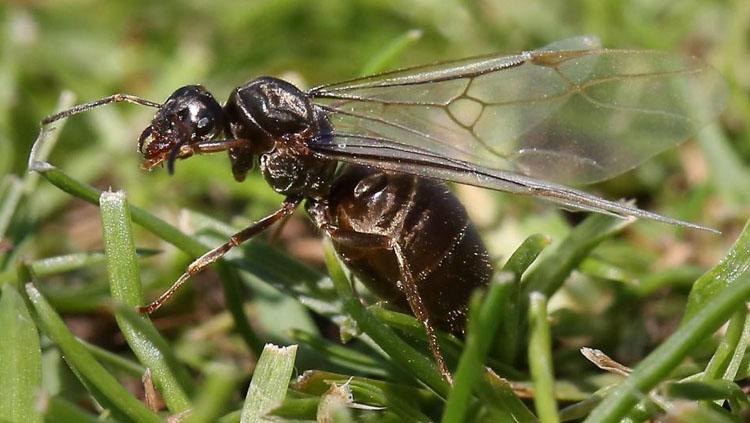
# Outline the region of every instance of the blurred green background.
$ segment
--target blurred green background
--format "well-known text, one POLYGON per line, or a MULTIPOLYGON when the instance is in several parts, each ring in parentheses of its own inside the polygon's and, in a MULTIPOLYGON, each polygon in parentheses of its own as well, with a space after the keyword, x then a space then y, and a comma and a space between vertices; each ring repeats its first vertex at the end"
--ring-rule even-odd
MULTIPOLYGON (((160 102, 180 85, 202 83, 222 99, 241 82, 263 75, 278 76, 304 87, 355 77, 374 69, 387 69, 494 52, 512 53, 538 48, 556 40, 583 34, 599 36, 606 47, 656 49, 700 56, 724 74, 731 93, 718 123, 685 144, 616 179, 590 188, 608 198, 633 197, 644 208, 721 229, 722 237, 645 222, 631 226, 624 236, 597 249, 600 260, 589 263, 588 274, 626 284, 655 269, 683 269, 687 273, 665 292, 616 311, 624 334, 648 328, 647 333, 611 347, 621 361, 634 362, 660 340, 680 317, 689 281, 720 258, 747 218, 750 195, 750 4, 747 0, 477 1, 419 0, 409 2, 377 0, 160 1, 35 1, 4 1, 0 6, 0 178, 4 205, 20 178, 25 178, 29 151, 39 129, 38 121, 55 110, 61 91, 70 90, 80 103, 123 91, 160 102)), ((281 200, 255 175, 242 184, 234 182, 224 155, 178 162, 173 178, 160 168, 150 174, 141 170, 135 141, 154 111, 130 105, 116 105, 70 119, 49 161, 66 172, 97 187, 127 190, 130 201, 191 232, 191 220, 179 211, 185 207, 239 227, 272 210, 281 200)), ((102 249, 98 209, 71 198, 42 180, 17 203, 0 221, 4 222, 0 266, 7 271, 17 259, 31 259, 102 249)), ((457 188, 498 260, 508 256, 528 234, 541 232, 558 241, 581 216, 565 214, 541 203, 482 190, 457 188)), ((93 295, 60 296, 56 305, 82 337, 122 347, 122 340, 110 335, 113 322, 89 319, 106 295, 101 268, 64 276, 50 283, 76 287, 93 295), (102 290, 84 290, 95 279, 102 290)), ((611 287, 602 288, 583 276, 571 284, 561 302, 576 305, 581 315, 560 313, 561 333, 574 339, 585 332, 604 341, 611 327, 604 323, 586 321, 586 312, 600 313, 611 287)), ((188 258, 143 231, 137 232, 136 246, 163 251, 142 263, 143 279, 151 286, 168 286, 183 270, 188 258)), ((310 266, 322 268, 322 253, 315 234, 300 212, 281 235, 281 246, 310 266)), ((161 322, 161 328, 178 330, 182 322, 195 322, 221 311, 221 300, 215 285, 196 282, 195 290, 217 294, 198 298, 210 305, 161 322)), ((314 327, 303 309, 290 305, 295 311, 279 321, 280 328, 263 328, 279 335, 288 326, 314 327)), ((210 271, 198 279, 212 280, 210 271)))

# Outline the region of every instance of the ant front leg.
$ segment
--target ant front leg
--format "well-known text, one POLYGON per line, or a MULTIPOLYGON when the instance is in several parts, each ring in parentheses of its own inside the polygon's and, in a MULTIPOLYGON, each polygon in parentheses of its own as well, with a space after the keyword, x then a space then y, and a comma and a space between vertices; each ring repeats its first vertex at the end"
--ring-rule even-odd
POLYGON ((83 104, 78 105, 49 116, 42 120, 42 125, 45 126, 53 122, 102 106, 113 103, 118 103, 122 102, 160 109, 161 104, 136 96, 128 94, 119 93, 98 100, 83 104))
POLYGON ((183 273, 173 285, 158 298, 146 306, 140 307, 139 312, 150 314, 155 311, 171 298, 174 294, 189 278, 205 269, 208 266, 221 258, 232 249, 262 232, 277 222, 291 215, 295 211, 301 200, 296 198, 293 199, 287 198, 279 210, 231 236, 227 242, 211 250, 195 260, 189 265, 185 273, 183 273))
POLYGON ((406 298, 412 312, 425 329, 431 351, 437 363, 439 370, 443 377, 448 383, 452 383, 452 377, 442 354, 435 329, 432 323, 407 260, 400 245, 394 238, 378 234, 358 232, 350 230, 344 230, 326 222, 321 222, 319 226, 324 230, 333 241, 340 245, 356 248, 378 248, 392 250, 395 255, 399 268, 401 279, 397 285, 406 298))

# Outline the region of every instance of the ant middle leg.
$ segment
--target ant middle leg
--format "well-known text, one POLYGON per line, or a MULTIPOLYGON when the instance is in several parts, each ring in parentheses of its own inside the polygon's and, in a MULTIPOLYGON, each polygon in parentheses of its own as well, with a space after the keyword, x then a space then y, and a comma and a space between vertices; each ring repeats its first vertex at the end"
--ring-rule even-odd
POLYGON ((232 235, 228 241, 206 253, 192 262, 184 273, 176 280, 172 286, 155 300, 145 306, 139 308, 139 312, 149 314, 155 311, 159 308, 174 295, 179 288, 190 278, 221 258, 232 249, 262 232, 277 222, 292 214, 299 204, 301 200, 296 198, 291 199, 287 198, 280 209, 250 226, 232 235))

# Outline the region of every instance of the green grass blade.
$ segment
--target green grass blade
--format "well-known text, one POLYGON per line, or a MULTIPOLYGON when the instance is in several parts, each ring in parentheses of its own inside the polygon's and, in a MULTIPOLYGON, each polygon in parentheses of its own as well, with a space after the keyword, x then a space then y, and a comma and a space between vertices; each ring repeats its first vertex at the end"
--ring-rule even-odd
MULTIPOLYGON (((101 196, 100 203, 105 251, 111 292, 114 300, 119 303, 134 308, 143 304, 143 298, 137 257, 133 238, 130 214, 125 194, 121 192, 104 192, 101 196)), ((187 375, 186 370, 179 368, 177 363, 166 358, 170 355, 165 351, 166 341, 162 339, 153 339, 157 332, 155 328, 150 332, 151 336, 141 331, 120 313, 116 311, 115 318, 127 342, 142 364, 151 370, 156 385, 170 410, 175 414, 190 408, 190 402, 185 388, 176 374, 180 371, 187 375)), ((152 326, 147 316, 140 316, 143 326, 152 326)))
POLYGON ((92 415, 76 405, 61 397, 55 396, 47 400, 44 407, 45 421, 51 423, 103 423, 112 422, 112 420, 92 415))
POLYGON ((391 329, 384 325, 369 313, 359 300, 352 293, 351 285, 340 264, 330 241, 325 240, 325 255, 327 268, 342 302, 344 310, 356 321, 359 328, 369 335, 393 360, 423 382, 441 396, 446 397, 449 391, 448 385, 439 373, 436 363, 419 352, 396 335, 391 329))
POLYGON ((480 302, 481 298, 475 293, 470 305, 470 311, 467 324, 468 328, 465 347, 454 376, 454 381, 442 419, 444 423, 465 421, 471 398, 472 389, 480 387, 478 381, 482 376, 485 360, 494 340, 503 315, 502 307, 506 304, 512 288, 513 278, 512 274, 502 274, 506 277, 494 278, 484 301, 480 302))
POLYGON ((188 417, 185 419, 185 423, 207 423, 216 421, 226 408, 236 386, 240 380, 240 375, 235 368, 225 365, 215 364, 208 367, 206 371, 207 378, 206 381, 199 391, 200 393, 195 402, 195 406, 188 417))
MULTIPOLYGON (((105 255, 100 252, 89 252, 85 253, 75 253, 39 259, 28 264, 31 270, 36 277, 43 277, 77 270, 100 264, 105 262, 105 255)), ((17 273, 10 269, 0 273, 0 285, 5 283, 18 282, 17 273)), ((139 249, 137 252, 140 257, 147 257, 158 253, 154 250, 139 249)))
POLYGON ((516 351, 523 350, 524 337, 527 332, 527 312, 529 295, 533 292, 539 292, 549 299, 563 284, 570 274, 589 254, 601 242, 617 233, 633 221, 610 216, 595 214, 586 218, 581 224, 577 225, 561 243, 547 256, 539 262, 535 268, 526 274, 521 283, 521 292, 519 296, 519 316, 521 320, 519 327, 519 344, 516 351))
POLYGON ((297 350, 297 346, 279 347, 268 343, 264 348, 256 366, 251 383, 246 396, 241 416, 241 423, 252 423, 264 421, 264 416, 274 408, 281 404, 285 398, 294 365, 297 350))
POLYGON ((721 262, 703 275, 694 283, 689 295, 685 313, 682 321, 683 325, 708 304, 721 292, 737 284, 746 277, 747 272, 743 270, 750 266, 750 255, 748 251, 750 243, 750 231, 746 225, 729 253, 725 255, 721 262))
POLYGON ((387 68, 391 67, 406 50, 415 44, 421 39, 423 32, 418 29, 414 29, 408 31, 389 42, 386 46, 372 56, 362 69, 361 76, 365 76, 374 74, 385 71, 387 68))
POLYGON ((516 249, 503 266, 503 271, 513 273, 519 281, 526 271, 534 262, 542 251, 551 244, 551 239, 545 235, 541 234, 533 234, 524 240, 522 244, 516 249))
POLYGON ((748 329, 747 325, 748 321, 748 316, 747 309, 744 307, 735 312, 730 321, 726 331, 713 356, 704 370, 703 379, 707 380, 725 378, 732 381, 738 368, 729 369, 730 363, 734 362, 737 363, 737 356, 741 360, 747 348, 748 329))
POLYGON ((301 330, 293 329, 289 335, 293 341, 299 344, 303 344, 309 347, 325 357, 330 362, 356 372, 376 375, 382 377, 387 375, 390 364, 383 359, 378 359, 353 349, 344 347, 314 334, 301 330))
POLYGON ((347 384, 351 387, 355 402, 387 407, 389 411, 400 417, 404 421, 431 421, 421 410, 434 408, 441 403, 434 393, 422 388, 418 388, 411 384, 407 385, 384 382, 379 380, 315 370, 305 372, 296 382, 293 386, 296 390, 318 398, 328 391, 332 382, 340 385, 347 384))
POLYGON ((86 384, 94 389, 93 395, 104 405, 110 405, 114 407, 124 416, 132 420, 140 422, 161 422, 162 420, 131 394, 109 373, 94 358, 75 338, 58 315, 33 284, 29 283, 26 287, 26 291, 34 308, 39 325, 45 334, 61 349, 68 364, 83 380, 86 384))
POLYGON ((595 214, 588 217, 580 224, 574 228, 552 253, 539 262, 537 266, 525 276, 522 282, 523 289, 521 297, 524 302, 532 292, 539 292, 549 298, 559 289, 576 266, 599 244, 604 240, 620 231, 633 221, 595 214))
POLYGON ((243 290, 242 281, 238 271, 225 263, 218 263, 216 270, 219 275, 223 290, 226 307, 232 316, 235 324, 235 328, 253 353, 258 356, 262 350, 263 346, 262 342, 250 325, 244 309, 243 301, 245 297, 243 290))
MULTIPOLYGON (((315 420, 320 399, 317 395, 316 397, 304 398, 288 398, 278 407, 273 410, 269 415, 288 420, 315 420)), ((236 420, 239 422, 239 415, 236 420)))
POLYGON ((534 423, 538 421, 536 417, 520 399, 515 394, 512 387, 508 381, 499 377, 492 372, 486 371, 484 376, 481 380, 481 387, 479 388, 478 395, 482 402, 489 407, 491 413, 495 416, 497 421, 506 421, 508 416, 516 422, 528 423, 534 423))
POLYGON ((674 409, 670 411, 665 419, 667 421, 686 423, 704 423, 708 422, 715 423, 738 423, 736 417, 731 415, 723 409, 717 407, 713 408, 702 407, 694 403, 678 404, 674 409))
POLYGON ((521 293, 520 284, 524 273, 551 241, 548 237, 540 234, 534 234, 527 238, 514 252, 503 267, 503 271, 511 273, 514 277, 509 294, 506 298, 506 303, 501 307, 504 317, 501 321, 498 337, 503 342, 495 342, 495 348, 498 356, 502 362, 510 364, 514 363, 518 352, 520 334, 521 310, 521 304, 520 297, 521 293))
POLYGON ((97 359, 109 367, 128 374, 133 377, 140 378, 144 375, 146 368, 134 361, 79 339, 79 342, 97 359))
POLYGON ((7 191, 2 193, 3 194, 0 198, 0 239, 4 238, 11 221, 20 202, 23 192, 23 184, 21 180, 14 175, 7 175, 4 182, 7 182, 7 191))
POLYGON ((554 377, 551 352, 551 336, 547 313, 547 302, 545 296, 540 293, 531 293, 530 298, 529 314, 530 328, 528 358, 534 390, 534 401, 539 418, 542 423, 554 423, 559 422, 558 409, 554 394, 554 377))
POLYGON ((21 296, 13 285, 5 284, 2 288, 2 297, 0 297, 0 328, 2 328, 2 340, 0 344, 0 416, 11 421, 40 422, 41 418, 36 405, 42 382, 41 355, 39 336, 26 304, 21 296))
POLYGON ((702 303, 702 308, 693 312, 692 316, 668 339, 636 366, 631 375, 606 398, 588 417, 587 422, 605 422, 616 421, 624 416, 643 394, 654 387, 680 363, 692 349, 722 325, 750 297, 750 243, 750 221, 745 227, 736 242, 723 261, 699 280, 705 282, 704 278, 732 278, 732 289, 721 290, 715 297, 702 303))

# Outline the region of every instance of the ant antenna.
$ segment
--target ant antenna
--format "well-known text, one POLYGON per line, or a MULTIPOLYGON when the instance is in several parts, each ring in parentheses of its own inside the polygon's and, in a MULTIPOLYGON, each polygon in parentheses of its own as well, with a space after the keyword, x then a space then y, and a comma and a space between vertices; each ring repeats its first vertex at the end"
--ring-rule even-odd
POLYGON ((119 93, 94 101, 75 106, 44 118, 41 123, 44 126, 64 118, 90 110, 107 104, 125 102, 155 108, 161 108, 161 104, 133 95, 119 93))

